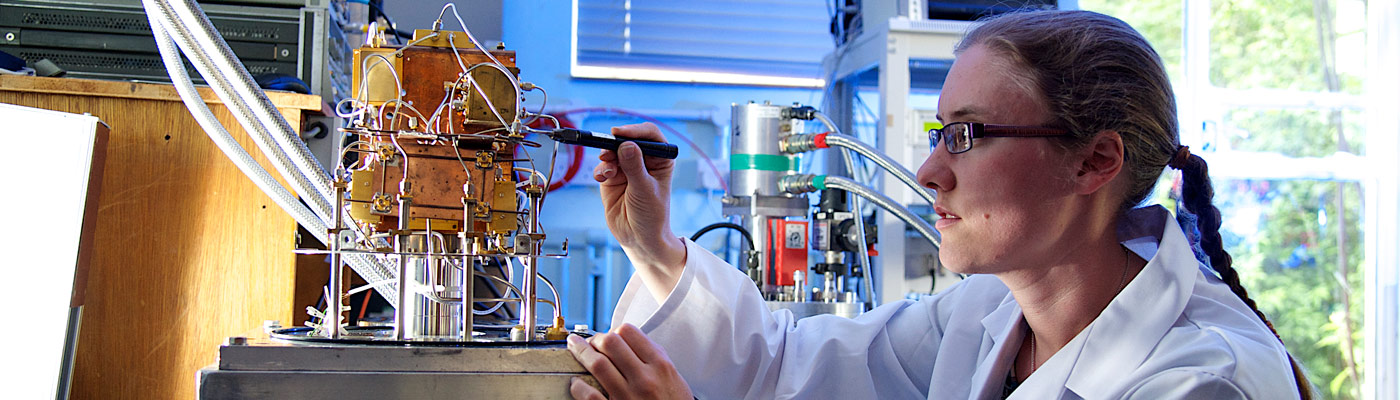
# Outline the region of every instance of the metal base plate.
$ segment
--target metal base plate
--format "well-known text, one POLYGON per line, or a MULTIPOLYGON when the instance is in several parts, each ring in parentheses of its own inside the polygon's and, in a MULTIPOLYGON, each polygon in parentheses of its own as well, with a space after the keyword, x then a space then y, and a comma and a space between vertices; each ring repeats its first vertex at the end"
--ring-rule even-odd
POLYGON ((299 341, 259 338, 247 340, 245 344, 220 346, 218 364, 198 371, 198 398, 206 400, 282 398, 311 399, 380 398, 509 398, 513 399, 568 398, 569 378, 580 377, 597 388, 597 381, 575 360, 562 341, 542 342, 460 342, 456 344, 350 344, 343 342, 299 341))

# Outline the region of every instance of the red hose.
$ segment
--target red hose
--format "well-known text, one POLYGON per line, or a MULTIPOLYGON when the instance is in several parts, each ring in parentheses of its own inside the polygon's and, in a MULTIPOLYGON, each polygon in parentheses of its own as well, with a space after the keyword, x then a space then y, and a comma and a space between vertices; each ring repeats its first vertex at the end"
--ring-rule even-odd
POLYGON ((683 141, 699 155, 715 175, 725 193, 729 192, 725 178, 711 160, 706 153, 685 135, 661 121, 653 117, 643 114, 623 109, 607 107, 589 107, 556 112, 551 114, 562 119, 565 115, 577 113, 590 113, 597 112, 610 113, 634 117, 654 124, 683 141))
MULTIPOLYGON (((585 155, 583 147, 571 145, 563 145, 569 147, 570 161, 562 178, 550 183, 547 192, 551 192, 561 188, 576 177, 581 168, 583 159, 585 155)), ((564 115, 556 115, 556 119, 560 122, 558 128, 578 128, 575 124, 564 115)), ((528 126, 537 129, 544 129, 544 118, 539 118, 528 126)))

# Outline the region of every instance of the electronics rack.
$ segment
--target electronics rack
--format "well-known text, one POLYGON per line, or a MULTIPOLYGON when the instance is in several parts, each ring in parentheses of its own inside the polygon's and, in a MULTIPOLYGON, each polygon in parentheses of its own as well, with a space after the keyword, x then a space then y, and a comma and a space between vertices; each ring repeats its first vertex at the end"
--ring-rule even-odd
MULTIPOLYGON (((160 59, 140 0, 0 0, 0 49, 32 64, 46 58, 69 72, 68 76, 98 79, 168 82, 169 78, 160 59)), ((350 44, 345 39, 346 14, 343 0, 253 0, 249 1, 201 2, 201 6, 234 52, 252 74, 277 73, 295 76, 306 82, 312 92, 331 104, 349 95, 350 75, 347 70, 350 44)), ((192 77, 201 82, 198 74, 187 64, 192 77)))

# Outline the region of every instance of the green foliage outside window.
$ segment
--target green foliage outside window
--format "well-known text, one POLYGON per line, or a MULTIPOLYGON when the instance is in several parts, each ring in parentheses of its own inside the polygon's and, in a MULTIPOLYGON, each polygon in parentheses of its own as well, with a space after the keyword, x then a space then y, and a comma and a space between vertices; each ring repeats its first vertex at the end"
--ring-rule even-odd
MULTIPOLYGON (((1361 186, 1355 183, 1311 180, 1221 180, 1216 180, 1216 202, 1226 221, 1221 233, 1248 290, 1269 317, 1292 354, 1305 366, 1313 383, 1327 399, 1359 398, 1363 367, 1363 249, 1361 186)), ((1364 2, 1353 0, 1210 0, 1210 81, 1213 86, 1232 89, 1273 89, 1360 94, 1362 77, 1337 64, 1338 46, 1365 34, 1350 27, 1365 26, 1352 12, 1337 18, 1337 7, 1364 7, 1364 2)), ((1324 157, 1340 152, 1362 155, 1364 137, 1357 111, 1239 108, 1225 110, 1213 148, 1278 153, 1292 157, 1324 157)), ((1080 0, 1080 7, 1117 16, 1141 31, 1162 55, 1173 83, 1183 84, 1183 0, 1148 0, 1138 1, 1080 0)))

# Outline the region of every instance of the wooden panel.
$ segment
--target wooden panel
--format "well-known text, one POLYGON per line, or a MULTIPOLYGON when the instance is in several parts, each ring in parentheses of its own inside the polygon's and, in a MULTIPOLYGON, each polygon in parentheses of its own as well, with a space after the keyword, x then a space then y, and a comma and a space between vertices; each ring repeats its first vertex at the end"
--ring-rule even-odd
MULTIPOLYGON (((93 114, 112 126, 96 226, 96 246, 88 275, 86 299, 71 393, 77 399, 194 399, 195 371, 215 362, 217 346, 229 336, 255 331, 268 319, 292 321, 295 223, 233 165, 200 129, 169 86, 81 80, 0 76, 0 102, 69 112, 93 114)), ((320 110, 319 100, 313 96, 276 94, 291 125, 299 127, 302 110, 320 110)), ((216 106, 213 113, 261 163, 269 165, 224 107, 216 106)))

